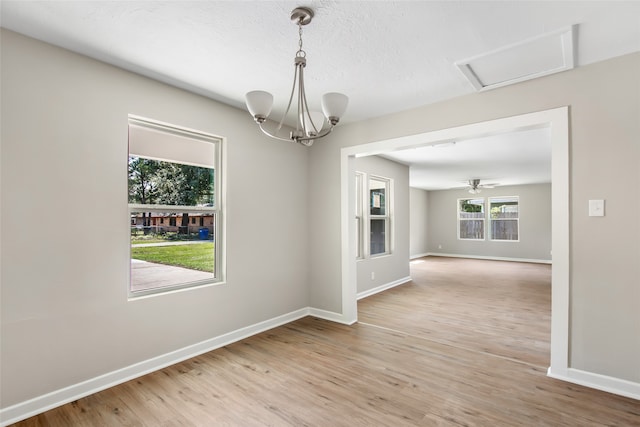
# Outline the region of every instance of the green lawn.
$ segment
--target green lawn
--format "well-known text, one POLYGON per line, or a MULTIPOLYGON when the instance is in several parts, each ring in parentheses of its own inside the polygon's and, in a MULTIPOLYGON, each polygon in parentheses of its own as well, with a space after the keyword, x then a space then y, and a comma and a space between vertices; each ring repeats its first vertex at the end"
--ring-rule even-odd
POLYGON ((209 243, 204 243, 181 245, 142 247, 131 247, 131 257, 135 259, 168 265, 178 266, 201 271, 214 272, 214 242, 209 243))
POLYGON ((132 244, 136 244, 157 243, 161 243, 169 241, 167 239, 159 238, 132 238, 131 241, 132 244))

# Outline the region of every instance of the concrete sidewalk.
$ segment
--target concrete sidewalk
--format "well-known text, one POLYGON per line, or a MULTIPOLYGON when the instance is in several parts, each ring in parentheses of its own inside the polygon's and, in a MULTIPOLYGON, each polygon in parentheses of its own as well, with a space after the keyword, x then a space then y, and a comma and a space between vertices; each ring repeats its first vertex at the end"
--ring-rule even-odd
POLYGON ((214 274, 212 273, 189 269, 181 267, 171 266, 133 259, 131 261, 131 291, 133 292, 150 289, 154 289, 197 281, 214 279, 214 274))

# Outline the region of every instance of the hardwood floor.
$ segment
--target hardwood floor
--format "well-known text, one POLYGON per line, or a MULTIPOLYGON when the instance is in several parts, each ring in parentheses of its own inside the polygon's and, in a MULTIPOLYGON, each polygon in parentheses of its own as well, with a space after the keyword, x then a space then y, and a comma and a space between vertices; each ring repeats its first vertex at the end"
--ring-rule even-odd
POLYGON ((412 282, 359 301, 359 324, 348 326, 308 317, 68 404, 22 422, 18 426, 438 426, 640 426, 640 402, 548 378, 550 310, 550 266, 430 257, 412 265, 412 282))
POLYGON ((384 293, 375 295, 361 301, 359 305, 359 322, 400 331, 426 339, 467 349, 518 360, 538 366, 549 367, 550 353, 549 346, 551 310, 551 265, 460 259, 456 258, 429 257, 412 261, 411 269, 412 282, 384 293))

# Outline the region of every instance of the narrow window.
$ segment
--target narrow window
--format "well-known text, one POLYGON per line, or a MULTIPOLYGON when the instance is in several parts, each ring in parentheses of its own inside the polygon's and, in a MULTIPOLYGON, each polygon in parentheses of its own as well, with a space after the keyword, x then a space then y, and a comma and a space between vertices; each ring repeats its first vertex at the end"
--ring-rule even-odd
POLYGON ((389 220, 389 198, 390 180, 386 178, 374 177, 370 177, 369 182, 369 220, 370 252, 370 256, 385 254, 389 253, 389 231, 390 227, 389 220))
POLYGON ((509 197, 489 197, 490 239, 496 241, 519 241, 519 199, 516 195, 509 197))
POLYGON ((220 267, 218 262, 221 252, 219 233, 221 220, 220 201, 220 139, 214 136, 130 116, 129 123, 128 190, 129 198, 129 212, 132 223, 130 230, 130 248, 131 260, 130 295, 137 296, 220 281, 220 267), (194 219, 198 216, 207 219, 206 225, 198 227, 194 219))
POLYGON ((356 231, 356 258, 361 260, 364 256, 363 251, 364 244, 363 239, 364 234, 363 230, 364 224, 363 215, 364 207, 363 196, 364 174, 361 172, 356 172, 355 177, 355 209, 356 231))
POLYGON ((485 218, 485 203, 483 198, 478 198, 474 199, 458 199, 458 238, 462 240, 484 240, 485 218))

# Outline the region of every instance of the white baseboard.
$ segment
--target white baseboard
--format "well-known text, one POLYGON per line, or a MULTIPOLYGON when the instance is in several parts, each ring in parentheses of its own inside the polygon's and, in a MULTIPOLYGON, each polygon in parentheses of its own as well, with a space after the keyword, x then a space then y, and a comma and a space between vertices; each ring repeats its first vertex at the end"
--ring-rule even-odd
POLYGON ((572 368, 568 368, 566 373, 553 373, 549 367, 547 374, 549 377, 577 384, 634 399, 640 400, 640 383, 633 382, 604 375, 589 372, 572 368))
POLYGON ((221 335, 193 345, 146 360, 64 388, 46 394, 5 408, 0 409, 0 426, 4 427, 62 405, 147 374, 257 334, 291 322, 310 315, 332 321, 347 324, 341 314, 307 307, 221 335))
POLYGON ((353 321, 349 321, 345 319, 345 318, 342 314, 314 308, 309 308, 309 315, 326 320, 347 325, 351 325, 357 322, 357 320, 353 321))
POLYGON ((490 260, 503 261, 518 262, 535 263, 548 264, 552 264, 552 260, 534 259, 521 258, 503 257, 488 256, 474 255, 456 254, 440 253, 431 253, 431 252, 424 255, 425 256, 434 256, 445 257, 462 258, 475 259, 490 260))
MULTIPOLYGON (((0 426, 6 426, 70 402, 191 358, 307 316, 312 316, 344 324, 355 323, 345 321, 344 316, 338 313, 307 307, 244 328, 171 352, 129 366, 14 405, 0 410, 0 426)), ((565 374, 554 373, 549 369, 547 376, 569 382, 640 400, 640 384, 607 376, 569 368, 565 374)), ((358 299, 363 298, 410 281, 410 276, 358 294, 358 299)))
POLYGON ((410 260, 411 260, 428 256, 431 255, 428 253, 423 253, 419 254, 416 254, 410 255, 410 260))
POLYGON ((402 278, 388 283, 366 291, 361 292, 357 294, 357 299, 359 300, 364 298, 375 294, 411 281, 411 277, 407 276, 407 277, 402 278))

